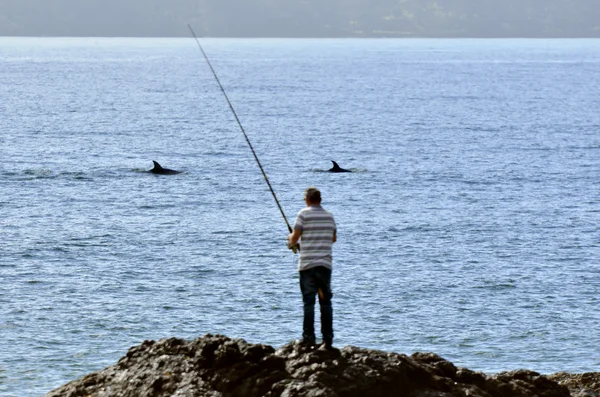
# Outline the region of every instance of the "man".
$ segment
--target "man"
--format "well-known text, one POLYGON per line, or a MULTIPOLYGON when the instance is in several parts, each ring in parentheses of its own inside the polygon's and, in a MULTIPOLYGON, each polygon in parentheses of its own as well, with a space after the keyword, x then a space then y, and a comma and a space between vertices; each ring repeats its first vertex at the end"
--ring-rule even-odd
POLYGON ((331 302, 332 294, 330 285, 332 268, 332 246, 336 239, 336 226, 333 215, 321 206, 321 193, 316 187, 309 187, 305 192, 304 199, 307 206, 298 213, 292 233, 288 237, 288 247, 291 249, 301 242, 298 268, 304 309, 303 332, 302 342, 311 345, 316 343, 314 327, 315 303, 315 298, 318 294, 319 299, 321 318, 321 331, 326 348, 331 348, 333 340, 332 313, 332 307, 331 302))

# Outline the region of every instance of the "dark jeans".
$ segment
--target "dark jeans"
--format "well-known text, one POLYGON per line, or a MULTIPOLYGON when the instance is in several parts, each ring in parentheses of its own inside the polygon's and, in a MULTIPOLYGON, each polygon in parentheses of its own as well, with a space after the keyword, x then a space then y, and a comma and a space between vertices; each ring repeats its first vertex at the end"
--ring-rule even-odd
POLYGON ((315 297, 318 295, 319 299, 321 318, 321 330, 324 343, 331 344, 333 340, 332 315, 332 308, 331 301, 332 295, 330 283, 331 283, 331 270, 325 267, 320 266, 301 271, 299 272, 300 276, 300 286, 302 294, 304 311, 303 332, 303 339, 306 341, 315 341, 314 321, 315 313, 315 297))

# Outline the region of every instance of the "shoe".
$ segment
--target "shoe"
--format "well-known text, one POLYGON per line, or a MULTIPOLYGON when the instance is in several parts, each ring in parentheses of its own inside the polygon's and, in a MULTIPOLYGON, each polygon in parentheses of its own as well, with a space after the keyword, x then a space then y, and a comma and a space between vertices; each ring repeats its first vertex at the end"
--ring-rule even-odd
POLYGON ((303 338, 298 340, 297 339, 296 344, 298 344, 308 346, 312 346, 316 345, 316 339, 312 338, 303 338))
POLYGON ((333 347, 331 343, 323 343, 319 346, 318 350, 330 353, 332 353, 338 356, 340 355, 340 350, 334 347, 333 347))

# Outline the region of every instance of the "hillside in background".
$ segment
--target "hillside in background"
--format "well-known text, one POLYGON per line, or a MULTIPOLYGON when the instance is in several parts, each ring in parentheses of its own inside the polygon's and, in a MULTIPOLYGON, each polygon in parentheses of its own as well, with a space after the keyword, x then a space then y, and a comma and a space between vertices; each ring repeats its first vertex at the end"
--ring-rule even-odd
POLYGON ((1 0, 0 5, 0 36, 153 36, 157 37, 188 36, 187 23, 192 24, 198 35, 217 37, 600 37, 600 0, 334 0, 106 0, 102 1, 84 0, 1 0))

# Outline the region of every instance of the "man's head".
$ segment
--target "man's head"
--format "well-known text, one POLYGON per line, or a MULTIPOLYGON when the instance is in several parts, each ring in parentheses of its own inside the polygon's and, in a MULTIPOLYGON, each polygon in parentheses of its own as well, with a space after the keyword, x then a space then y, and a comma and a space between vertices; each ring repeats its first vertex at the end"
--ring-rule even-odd
POLYGON ((321 202, 321 194, 319 190, 314 187, 310 187, 305 190, 305 192, 304 197, 308 205, 309 204, 320 204, 321 202))

